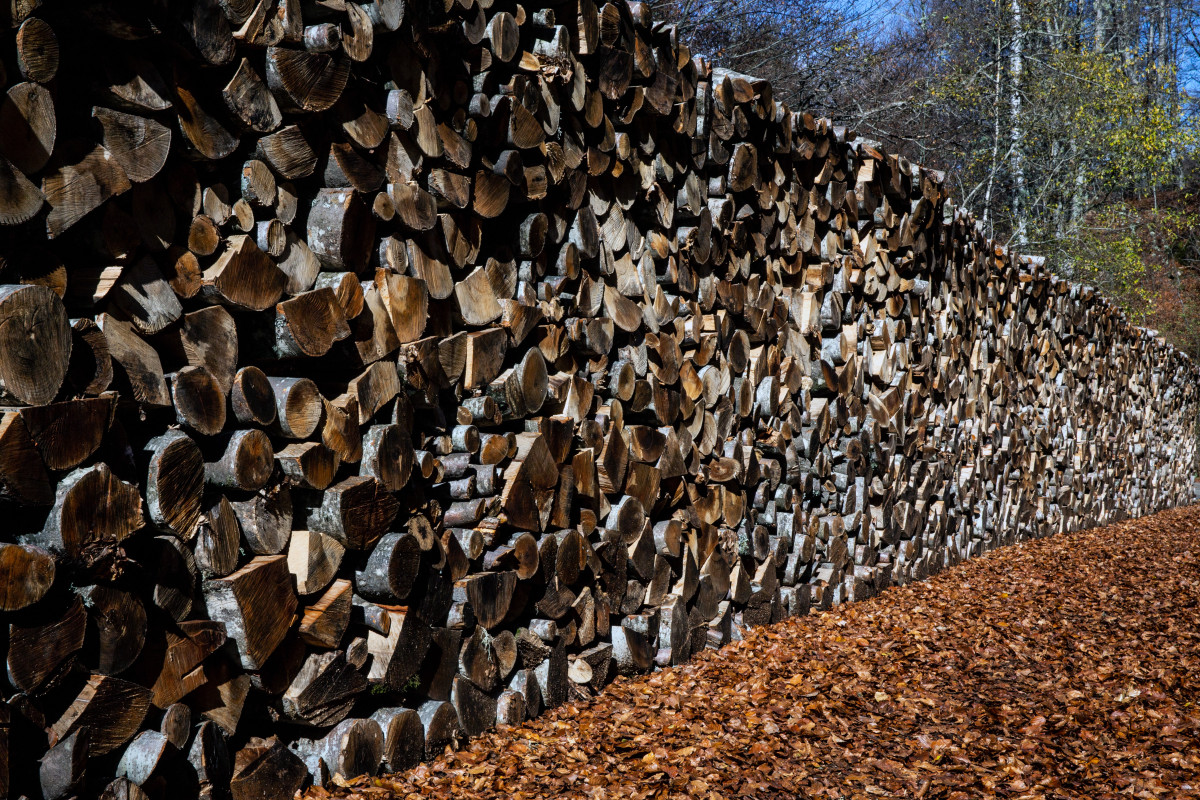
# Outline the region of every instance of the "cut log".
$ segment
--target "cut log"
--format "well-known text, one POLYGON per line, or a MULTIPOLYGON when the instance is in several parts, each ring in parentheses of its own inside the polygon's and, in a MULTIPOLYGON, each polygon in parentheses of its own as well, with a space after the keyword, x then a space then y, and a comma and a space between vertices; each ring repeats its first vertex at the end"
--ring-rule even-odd
POLYGON ((296 580, 297 592, 302 595, 308 595, 323 591, 333 580, 341 563, 345 548, 339 541, 328 535, 315 531, 292 531, 288 553, 288 568, 296 580))
POLYGON ((305 608, 299 629, 300 636, 307 643, 316 647, 335 648, 340 644, 350 623, 353 586, 349 580, 336 580, 316 602, 305 608))
POLYGON ((238 421, 244 424, 252 424, 266 427, 273 424, 277 419, 276 399, 273 387, 270 381, 262 370, 254 366, 247 366, 238 370, 233 380, 233 385, 230 395, 231 406, 238 421))
POLYGON ((407 533, 392 532, 385 535, 377 542, 364 568, 355 575, 355 585, 359 593, 368 599, 386 603, 393 603, 406 598, 411 590, 419 569, 421 549, 415 537, 407 533))
POLYGON ((213 505, 209 506, 198 523, 197 532, 193 545, 197 566, 204 577, 221 577, 233 572, 237 565, 240 536, 239 525, 233 507, 225 497, 220 497, 213 505))
POLYGON ((277 415, 274 428, 285 437, 296 439, 307 439, 315 432, 320 423, 324 406, 320 392, 315 383, 308 378, 267 378, 274 392, 277 415))
POLYGON ((81 599, 73 596, 69 604, 60 610, 56 619, 28 624, 14 623, 9 626, 8 672, 10 681, 20 691, 35 692, 62 670, 67 667, 84 645, 87 617, 81 599))
POLYGON ((170 533, 185 541, 192 539, 200 523, 205 472, 202 454, 196 443, 180 431, 171 431, 148 442, 146 448, 150 455, 146 484, 146 501, 152 522, 163 531, 170 533))
POLYGON ((106 464, 102 463, 67 474, 58 485, 55 502, 42 532, 34 537, 51 549, 75 557, 121 542, 144 526, 142 499, 136 486, 122 481, 113 474, 106 464))
POLYGON ((367 679, 356 666, 348 662, 344 651, 334 650, 310 655, 281 698, 280 709, 284 718, 290 723, 310 727, 324 727, 342 722, 350 712, 358 696, 367 689, 367 679))
POLYGON ((287 547, 292 528, 293 506, 290 489, 285 482, 268 486, 247 499, 234 501, 230 504, 237 519, 247 548, 258 555, 277 555, 287 547))
POLYGON ((221 456, 218 460, 204 465, 204 479, 211 485, 253 492, 263 488, 271 478, 275 455, 269 437, 258 428, 233 432, 225 442, 221 456))
POLYGON ((205 600, 210 618, 224 624, 229 638, 237 644, 240 661, 245 669, 259 669, 283 639, 291 625, 297 602, 285 556, 259 556, 230 576, 205 581, 203 585, 205 600))
POLYGON ((384 741, 380 767, 387 772, 399 772, 412 768, 421 762, 425 756, 424 728, 420 718, 415 710, 399 707, 389 707, 379 709, 373 713, 371 719, 380 725, 384 737, 384 741))
POLYGON ((119 366, 134 399, 140 403, 154 407, 172 407, 172 400, 158 353, 135 332, 131 324, 107 314, 101 314, 97 321, 104 335, 113 361, 119 366))
POLYGON ((301 760, 274 737, 267 739, 252 737, 246 745, 235 755, 229 787, 233 800, 261 800, 272 797, 291 797, 302 787, 308 776, 307 768, 301 760))
POLYGON ((70 324, 60 298, 47 287, 26 285, 0 285, 0 398, 8 397, 22 404, 37 405, 52 401, 63 383, 72 348, 70 324))
POLYGON ((325 491, 321 505, 308 515, 307 528, 328 534, 344 544, 348 549, 361 551, 371 549, 384 533, 399 511, 400 505, 378 480, 372 477, 360 476, 349 478, 331 487, 325 491))
POLYGON ((97 756, 106 754, 125 744, 136 734, 149 708, 151 692, 140 685, 109 676, 92 675, 83 689, 50 730, 51 744, 61 741, 79 729, 85 728, 89 731, 88 744, 89 754, 97 756))

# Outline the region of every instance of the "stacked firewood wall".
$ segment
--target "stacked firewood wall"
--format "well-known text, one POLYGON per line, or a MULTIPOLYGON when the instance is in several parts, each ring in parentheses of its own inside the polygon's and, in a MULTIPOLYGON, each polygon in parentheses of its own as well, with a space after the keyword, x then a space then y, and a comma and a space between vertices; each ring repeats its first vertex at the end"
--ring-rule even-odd
POLYGON ((0 796, 38 798, 286 797, 306 782, 408 767, 458 739, 597 692, 615 676, 676 664, 760 625, 916 580, 997 545, 1153 512, 1187 499, 1197 395, 1195 365, 1102 299, 994 246, 950 200, 940 177, 774 100, 770 84, 712 67, 635 2, 474 0, 13 1, 0 69, 6 92, 0 112, 0 608, 7 672, 0 705, 0 796))

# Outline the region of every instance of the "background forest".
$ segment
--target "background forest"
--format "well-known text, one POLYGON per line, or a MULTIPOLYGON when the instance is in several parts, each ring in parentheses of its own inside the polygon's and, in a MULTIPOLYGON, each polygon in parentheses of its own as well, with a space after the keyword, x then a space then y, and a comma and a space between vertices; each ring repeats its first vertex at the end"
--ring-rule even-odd
POLYGON ((657 18, 674 22, 692 49, 734 69, 773 81, 778 100, 835 120, 929 167, 946 170, 960 202, 973 210, 992 236, 1027 253, 1044 255, 1059 274, 1098 286, 1120 303, 1137 323, 1156 328, 1197 358, 1200 350, 1200 0, 882 0, 878 3, 837 0, 653 0, 657 18))

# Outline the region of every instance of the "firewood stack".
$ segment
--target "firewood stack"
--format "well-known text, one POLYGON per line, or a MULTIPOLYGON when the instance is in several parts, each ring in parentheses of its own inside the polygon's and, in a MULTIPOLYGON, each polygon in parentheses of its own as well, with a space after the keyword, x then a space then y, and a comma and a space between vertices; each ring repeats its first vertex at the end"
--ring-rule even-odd
POLYGON ((521 5, 505 0, 199 0, 188 2, 12 2, 0 123, 0 495, 8 522, 0 539, 0 600, 8 668, 0 711, 0 796, 38 798, 286 797, 307 782, 408 767, 456 740, 598 691, 612 677, 675 664, 759 625, 915 580, 997 545, 1155 511, 1187 500, 1197 398, 1195 365, 1097 296, 987 243, 935 175, 774 100, 770 84, 709 66, 638 3, 521 5))

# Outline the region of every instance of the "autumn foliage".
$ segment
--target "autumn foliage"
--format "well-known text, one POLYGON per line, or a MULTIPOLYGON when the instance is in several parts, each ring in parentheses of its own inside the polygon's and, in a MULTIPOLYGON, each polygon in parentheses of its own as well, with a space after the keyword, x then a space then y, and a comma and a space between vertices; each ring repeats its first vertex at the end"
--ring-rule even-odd
POLYGON ((690 664, 633 680, 620 679, 590 704, 569 704, 519 728, 495 731, 404 775, 358 781, 330 790, 312 789, 309 797, 386 798, 431 797, 752 798, 1147 798, 1196 796, 1200 781, 1200 507, 1189 507, 1097 529, 1028 542, 990 553, 925 582, 889 590, 874 599, 753 631, 745 641, 702 654, 690 664))

